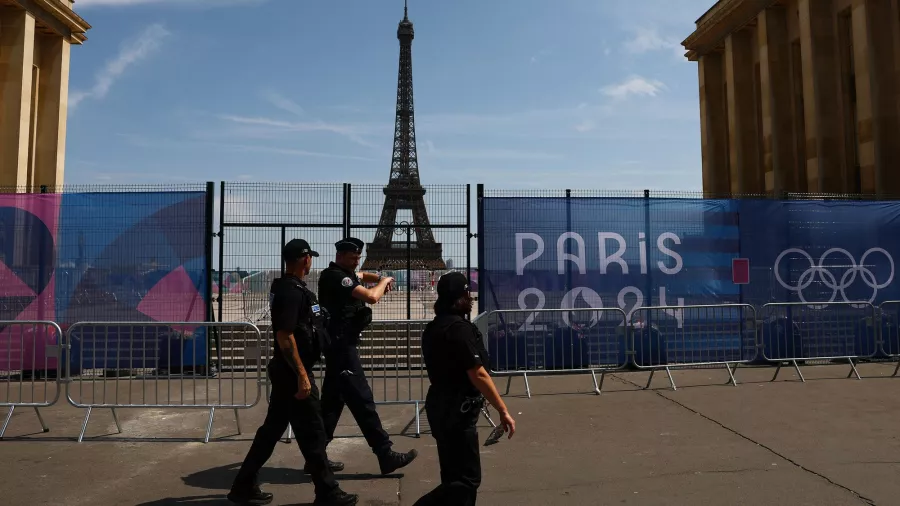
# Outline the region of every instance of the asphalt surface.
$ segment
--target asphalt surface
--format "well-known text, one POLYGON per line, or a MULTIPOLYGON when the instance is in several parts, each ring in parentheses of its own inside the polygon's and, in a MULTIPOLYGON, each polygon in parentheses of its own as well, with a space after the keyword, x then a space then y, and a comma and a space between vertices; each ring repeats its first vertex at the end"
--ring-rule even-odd
MULTIPOLYGON (((859 365, 863 380, 847 379, 848 365, 804 367, 805 384, 788 368, 772 383, 772 369, 738 369, 738 387, 728 385, 725 369, 674 371, 678 391, 671 391, 666 375, 657 373, 649 390, 643 390, 649 373, 607 374, 601 396, 593 394, 590 376, 529 377, 533 398, 527 399, 521 377, 513 380, 510 395, 505 397, 519 427, 514 438, 481 450, 484 479, 479 495, 479 505, 690 505, 707 504, 826 505, 897 504, 900 493, 900 444, 896 420, 900 419, 900 378, 890 378, 894 365, 859 365)), ((117 409, 123 432, 118 434, 109 409, 94 408, 84 442, 75 443, 86 411, 67 405, 64 396, 58 405, 40 410, 51 430, 43 434, 33 409, 17 408, 0 449, 0 488, 3 505, 224 505, 228 488, 265 413, 266 401, 240 413, 243 434, 238 436, 233 411, 217 409, 211 442, 204 444, 208 410, 117 409)), ((379 476, 377 462, 346 410, 328 456, 347 465, 338 477, 343 489, 360 494, 362 506, 411 505, 439 481, 436 450, 422 414, 422 438, 415 438, 414 406, 389 406, 378 409, 398 451, 416 447, 421 455, 412 465, 389 476, 379 476)), ((295 442, 279 444, 261 476, 265 489, 274 493, 276 505, 311 504, 314 496, 295 442)), ((481 438, 487 437, 489 425, 482 419, 481 438)), ((497 379, 498 387, 504 392, 507 380, 497 379)))

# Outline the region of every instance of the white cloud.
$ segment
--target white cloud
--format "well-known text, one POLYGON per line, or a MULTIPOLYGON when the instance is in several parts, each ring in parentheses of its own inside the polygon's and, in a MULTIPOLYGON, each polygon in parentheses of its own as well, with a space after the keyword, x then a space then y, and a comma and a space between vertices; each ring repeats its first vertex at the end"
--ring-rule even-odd
POLYGON ((267 91, 262 94, 266 100, 276 107, 280 109, 293 114, 299 117, 302 117, 306 115, 305 111, 300 105, 285 97, 273 91, 267 91))
POLYGON ((262 3, 267 0, 76 0, 75 9, 80 10, 81 8, 102 7, 122 7, 153 4, 174 4, 178 6, 214 6, 218 7, 241 4, 254 3, 262 3))
POLYGON ((263 117, 248 117, 229 115, 221 115, 220 118, 235 123, 247 125, 254 125, 284 131, 304 132, 323 131, 334 133, 345 137, 357 144, 369 148, 381 147, 363 137, 367 133, 372 133, 372 129, 362 129, 358 127, 325 122, 310 116, 303 107, 292 100, 274 91, 268 90, 262 93, 263 99, 278 109, 305 120, 301 122, 292 122, 263 117))
POLYGON ((596 128, 596 123, 590 119, 586 119, 574 126, 575 130, 582 133, 590 131, 596 128))
POLYGON ((653 97, 666 88, 665 84, 657 80, 648 79, 638 76, 632 76, 620 83, 607 86, 601 89, 601 93, 618 100, 624 99, 631 95, 644 96, 649 96, 653 97))
POLYGON ((634 54, 641 54, 654 51, 670 51, 679 59, 684 60, 684 55, 685 51, 679 40, 673 37, 663 37, 656 28, 638 28, 633 31, 635 36, 624 43, 625 50, 634 54))
POLYGON ((530 58, 531 63, 535 63, 539 61, 552 53, 548 50, 542 50, 530 58))
POLYGON ((161 24, 154 24, 147 27, 133 38, 126 41, 121 47, 118 55, 113 59, 107 62, 101 71, 96 74, 94 86, 87 90, 74 91, 69 95, 69 109, 75 109, 81 101, 87 98, 103 99, 114 84, 128 68, 151 55, 160 47, 162 40, 170 34, 161 24))
POLYGON ((232 115, 219 115, 220 119, 239 124, 273 129, 277 131, 288 132, 329 132, 341 135, 362 146, 372 148, 382 147, 361 137, 366 133, 370 133, 372 129, 356 125, 343 125, 315 120, 300 122, 293 122, 263 117, 248 117, 232 115))

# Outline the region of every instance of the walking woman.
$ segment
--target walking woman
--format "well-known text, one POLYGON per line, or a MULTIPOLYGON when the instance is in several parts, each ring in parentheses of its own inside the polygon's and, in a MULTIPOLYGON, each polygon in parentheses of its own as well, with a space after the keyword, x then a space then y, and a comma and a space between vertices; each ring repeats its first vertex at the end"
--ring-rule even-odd
POLYGON ((441 476, 441 484, 416 502, 414 506, 440 505, 445 506, 476 505, 477 490, 481 482, 480 452, 476 424, 486 399, 499 413, 502 427, 512 437, 515 431, 515 422, 509 413, 485 367, 489 363, 480 332, 465 316, 471 312, 473 305, 466 276, 459 272, 451 272, 441 276, 437 284, 438 298, 434 307, 436 316, 426 327, 422 339, 423 356, 430 383, 425 405, 429 424, 437 444, 441 476))

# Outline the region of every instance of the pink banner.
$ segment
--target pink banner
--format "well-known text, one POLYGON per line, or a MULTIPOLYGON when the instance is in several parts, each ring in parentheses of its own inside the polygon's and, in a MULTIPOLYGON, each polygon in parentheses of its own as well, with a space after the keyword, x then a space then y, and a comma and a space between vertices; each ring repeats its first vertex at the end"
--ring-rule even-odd
MULTIPOLYGON (((0 322, 36 320, 55 320, 55 281, 54 276, 56 243, 60 196, 55 194, 0 194, 0 322)), ((57 344, 58 336, 52 326, 24 324, 0 324, 0 369, 11 370, 54 370, 57 366, 57 358, 46 358, 46 346, 57 344)))

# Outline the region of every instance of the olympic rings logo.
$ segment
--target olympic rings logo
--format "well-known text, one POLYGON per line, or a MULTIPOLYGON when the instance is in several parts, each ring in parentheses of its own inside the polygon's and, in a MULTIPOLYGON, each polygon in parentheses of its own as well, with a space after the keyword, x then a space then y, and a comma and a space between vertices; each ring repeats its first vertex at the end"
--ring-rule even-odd
MULTIPOLYGON (((847 250, 839 248, 832 248, 823 253, 817 264, 814 260, 806 251, 795 248, 791 248, 782 252, 775 261, 774 270, 776 279, 780 285, 786 289, 797 293, 803 303, 810 303, 804 298, 803 290, 810 286, 817 275, 825 287, 832 290, 832 294, 829 300, 820 304, 833 303, 839 292, 846 303, 863 301, 852 301, 848 299, 846 291, 856 280, 858 274, 866 285, 873 290, 871 297, 866 302, 870 304, 875 301, 879 289, 884 289, 890 285, 895 274, 894 261, 890 254, 882 248, 872 248, 864 253, 858 264, 855 259, 847 250), (788 253, 796 253, 806 258, 810 266, 799 278, 796 285, 790 285, 783 280, 779 271, 780 262, 788 253), (890 263, 890 275, 884 283, 878 283, 874 274, 866 265, 867 258, 874 253, 879 253, 884 255, 890 263), (825 263, 829 256, 838 253, 845 256, 850 260, 849 267, 841 277, 839 284, 836 277, 826 268, 825 263)), ((823 309, 825 305, 811 306, 815 309, 823 309)))

